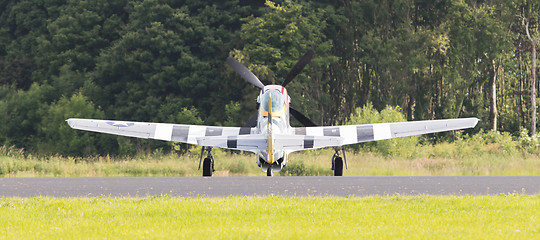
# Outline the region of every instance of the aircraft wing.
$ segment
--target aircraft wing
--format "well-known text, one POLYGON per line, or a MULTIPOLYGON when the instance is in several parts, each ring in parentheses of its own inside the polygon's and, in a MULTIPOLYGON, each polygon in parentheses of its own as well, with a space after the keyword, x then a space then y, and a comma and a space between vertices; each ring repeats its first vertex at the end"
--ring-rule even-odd
POLYGON ((125 136, 149 139, 153 139, 194 144, 198 144, 199 139, 213 136, 218 137, 233 137, 253 134, 255 128, 245 127, 226 127, 176 124, 162 123, 136 122, 124 121, 106 120, 84 119, 71 118, 66 120, 70 127, 76 129, 125 136))
MULTIPOLYGON (((295 135, 337 137, 342 138, 341 146, 351 144, 395 138, 432 133, 470 128, 474 128, 480 119, 475 118, 463 118, 459 119, 431 120, 405 122, 383 123, 356 125, 331 126, 323 127, 306 127, 294 128, 295 135)), ((329 145, 327 147, 337 146, 335 145, 329 145)))

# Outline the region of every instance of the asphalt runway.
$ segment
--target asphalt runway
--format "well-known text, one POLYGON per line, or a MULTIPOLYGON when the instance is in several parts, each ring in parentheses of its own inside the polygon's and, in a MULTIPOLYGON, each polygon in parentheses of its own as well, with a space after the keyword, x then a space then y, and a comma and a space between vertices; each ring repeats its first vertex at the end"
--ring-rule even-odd
POLYGON ((102 177, 40 178, 0 178, 0 196, 11 197, 35 197, 39 196, 60 197, 142 197, 166 195, 188 197, 261 196, 277 195, 284 196, 344 196, 399 195, 490 195, 516 193, 534 195, 540 193, 540 176, 405 176, 401 177, 389 176, 371 177, 213 177, 209 178, 199 177, 102 177))

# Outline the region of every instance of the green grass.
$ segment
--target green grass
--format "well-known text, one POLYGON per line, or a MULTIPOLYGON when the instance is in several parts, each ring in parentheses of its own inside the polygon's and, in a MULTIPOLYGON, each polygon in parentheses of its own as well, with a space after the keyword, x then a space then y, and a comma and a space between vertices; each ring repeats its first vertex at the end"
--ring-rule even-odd
MULTIPOLYGON (((535 175, 540 173, 540 152, 535 151, 517 150, 515 141, 505 145, 505 141, 496 139, 487 143, 476 139, 478 135, 474 137, 450 143, 441 143, 434 145, 417 145, 411 150, 402 155, 389 156, 378 152, 360 151, 354 152, 349 148, 347 155, 349 166, 349 170, 344 171, 344 175, 354 176, 431 175, 535 175)), ((0 176, 16 177, 53 176, 71 177, 77 176, 201 176, 198 166, 200 147, 195 147, 182 156, 173 153, 167 154, 157 150, 150 154, 141 154, 131 157, 119 157, 95 156, 82 158, 55 156, 37 156, 26 154, 23 150, 10 147, 0 146, 0 176)), ((331 157, 334 153, 332 149, 319 149, 292 153, 289 157, 289 164, 278 175, 292 175, 325 176, 332 175, 331 166, 331 157)), ((213 152, 216 160, 214 176, 263 176, 266 174, 257 167, 255 154, 248 153, 230 152, 217 148, 213 152)))
POLYGON ((338 198, 333 197, 313 198, 261 197, 196 198, 152 197, 141 199, 107 198, 0 198, 0 239, 187 239, 333 239, 337 238, 344 239, 397 239, 409 238, 418 239, 540 239, 540 196, 515 195, 495 196, 385 196, 338 198))
MULTIPOLYGON (((430 147, 429 152, 420 154, 416 158, 396 157, 389 157, 369 152, 347 152, 349 170, 344 170, 344 175, 355 176, 440 175, 537 175, 540 171, 540 159, 538 155, 520 152, 508 153, 499 152, 461 155, 441 151, 439 147, 430 147)), ((38 157, 30 155, 6 156, 0 155, 0 177, 28 177, 59 176, 63 177, 84 176, 198 176, 202 174, 198 169, 198 156, 194 154, 188 154, 180 156, 173 154, 148 154, 131 157, 109 157, 99 156, 84 158, 62 157, 58 156, 38 157)), ((332 175, 330 158, 334 152, 330 149, 323 149, 290 154, 288 166, 277 175, 296 175, 325 176, 332 175)), ((233 153, 215 150, 216 165, 215 176, 262 176, 266 175, 256 165, 255 155, 233 153)))

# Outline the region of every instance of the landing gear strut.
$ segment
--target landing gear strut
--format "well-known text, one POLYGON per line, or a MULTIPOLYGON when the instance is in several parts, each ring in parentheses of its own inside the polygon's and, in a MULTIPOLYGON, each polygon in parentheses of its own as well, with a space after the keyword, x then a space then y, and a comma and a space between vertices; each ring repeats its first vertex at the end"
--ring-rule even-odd
POLYGON ((270 165, 267 170, 267 176, 273 176, 272 168, 270 165))
POLYGON ((212 147, 204 147, 203 145, 200 157, 199 166, 198 170, 199 168, 199 171, 201 166, 201 162, 203 163, 203 175, 201 176, 206 177, 211 177, 213 172, 215 171, 214 166, 214 158, 211 152, 212 147), (205 151, 207 151, 207 155, 203 162, 202 161, 203 157, 205 151))
POLYGON ((343 166, 345 162, 346 169, 348 169, 348 165, 346 159, 345 151, 344 151, 343 147, 339 147, 341 148, 335 148, 335 152, 332 158, 332 169, 334 172, 334 176, 342 176, 343 174, 343 166), (341 151, 343 155, 343 159, 339 154, 340 150, 341 151))

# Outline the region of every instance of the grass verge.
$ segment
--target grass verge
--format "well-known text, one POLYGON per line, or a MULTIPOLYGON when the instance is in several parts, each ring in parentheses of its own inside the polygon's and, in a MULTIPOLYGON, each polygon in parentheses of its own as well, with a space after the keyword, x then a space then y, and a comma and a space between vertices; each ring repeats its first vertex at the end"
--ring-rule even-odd
MULTIPOLYGON (((344 170, 344 175, 353 176, 402 176, 422 175, 427 176, 450 175, 537 175, 540 171, 540 159, 538 155, 520 152, 507 153, 493 152, 495 153, 468 154, 464 156, 446 153, 438 153, 438 148, 432 147, 431 151, 413 158, 401 157, 390 157, 370 152, 347 152, 349 170, 344 170)), ((89 176, 198 176, 202 174, 198 167, 198 156, 188 154, 180 156, 173 154, 149 154, 132 157, 107 157, 100 156, 83 158, 63 157, 57 156, 37 157, 32 155, 4 156, 0 155, 0 177, 66 177, 89 176)), ((294 153, 289 156, 289 164, 277 175, 308 176, 327 176, 332 175, 330 158, 334 152, 330 149, 322 149, 294 153)), ((214 153, 216 160, 214 176, 262 176, 266 175, 257 166, 254 154, 245 154, 231 153, 219 150, 214 153)))
MULTIPOLYGON (((401 154, 389 155, 379 152, 348 148, 347 155, 349 170, 344 171, 344 175, 357 176, 428 175, 535 175, 540 173, 540 151, 519 150, 516 146, 517 142, 504 135, 489 133, 491 134, 478 135, 451 143, 427 144, 413 146, 411 150, 401 154), (479 139, 482 135, 487 139, 479 139)), ((199 176, 198 163, 200 147, 195 147, 183 155, 172 153, 165 154, 161 151, 128 157, 95 156, 82 158, 78 157, 46 156, 35 156, 13 147, 0 146, 0 177, 34 177, 57 176, 64 177, 87 176, 199 176)), ((289 164, 277 175, 308 176, 328 176, 333 174, 331 167, 331 157, 335 152, 331 149, 319 149, 292 153, 289 157, 289 164)), ((262 176, 266 174, 257 167, 255 154, 225 151, 217 148, 213 152, 216 160, 214 176, 262 176)))
POLYGON ((516 195, 493 196, 385 196, 338 198, 333 197, 313 198, 261 197, 195 198, 152 197, 141 199, 107 198, 0 198, 0 239, 34 239, 38 236, 47 239, 187 239, 277 239, 322 239, 347 238, 361 239, 366 238, 385 239, 390 238, 443 239, 536 239, 540 234, 540 196, 516 195))

